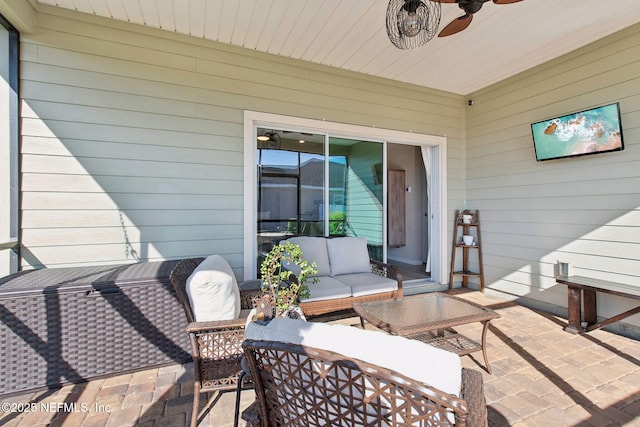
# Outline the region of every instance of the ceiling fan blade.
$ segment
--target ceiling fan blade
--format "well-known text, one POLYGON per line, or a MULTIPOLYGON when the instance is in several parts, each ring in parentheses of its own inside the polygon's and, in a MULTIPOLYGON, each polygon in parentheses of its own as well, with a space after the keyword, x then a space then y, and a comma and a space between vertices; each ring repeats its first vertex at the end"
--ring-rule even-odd
POLYGON ((507 4, 516 3, 521 1, 523 0, 494 0, 492 1, 496 4, 507 4))
POLYGON ((438 35, 438 37, 444 37, 452 35, 464 30, 469 26, 474 16, 470 14, 466 14, 462 16, 455 19, 442 29, 438 35))

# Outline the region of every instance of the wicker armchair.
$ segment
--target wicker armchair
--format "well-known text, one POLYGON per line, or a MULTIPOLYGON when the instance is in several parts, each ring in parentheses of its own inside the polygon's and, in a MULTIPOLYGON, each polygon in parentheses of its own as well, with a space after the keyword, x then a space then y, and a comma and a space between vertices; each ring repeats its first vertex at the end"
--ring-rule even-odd
POLYGON ((196 267, 202 262, 203 258, 184 259, 175 266, 170 275, 170 280, 184 309, 188 323, 186 330, 189 336, 195 373, 194 384, 194 395, 191 426, 197 426, 199 415, 200 393, 206 393, 213 392, 209 402, 214 400, 219 392, 240 389, 240 386, 252 387, 252 383, 238 384, 243 352, 241 345, 245 338, 245 323, 250 310, 258 299, 261 292, 257 291, 241 292, 241 302, 242 310, 238 319, 225 321, 195 322, 186 289, 186 281, 196 267))
POLYGON ((280 342, 247 340, 243 345, 255 386, 257 400, 242 414, 248 425, 275 426, 316 426, 323 427, 328 425, 365 426, 487 426, 487 410, 484 396, 482 374, 474 370, 463 368, 461 398, 443 392, 415 381, 396 372, 329 351, 280 342))

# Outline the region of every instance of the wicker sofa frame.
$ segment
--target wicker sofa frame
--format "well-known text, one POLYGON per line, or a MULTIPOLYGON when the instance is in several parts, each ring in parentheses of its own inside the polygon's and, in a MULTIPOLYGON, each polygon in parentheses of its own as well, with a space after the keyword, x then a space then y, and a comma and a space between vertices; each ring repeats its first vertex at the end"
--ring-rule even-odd
POLYGON ((397 281, 397 289, 393 291, 387 291, 358 296, 311 301, 306 302, 302 300, 300 307, 306 316, 314 316, 344 310, 351 309, 354 302, 365 302, 397 298, 403 297, 402 278, 401 274, 395 266, 377 261, 371 259, 370 264, 372 273, 386 278, 392 279, 397 281))
POLYGON ((256 401, 243 412, 242 418, 251 426, 314 426, 323 427, 329 425, 362 426, 404 426, 408 425, 451 426, 487 426, 487 410, 484 396, 482 374, 475 370, 463 368, 460 398, 413 380, 396 372, 329 351, 292 344, 278 342, 246 340, 243 346, 255 385, 256 401))
MULTIPOLYGON (((243 355, 242 344, 245 338, 245 325, 250 309, 254 307, 260 296, 260 291, 241 291, 241 306, 242 310, 238 319, 221 321, 196 322, 191 308, 186 290, 187 279, 198 265, 202 262, 204 258, 194 258, 181 261, 175 266, 170 275, 170 280, 183 307, 188 323, 186 330, 191 346, 191 355, 193 360, 195 373, 194 380, 194 395, 191 422, 191 426, 195 427, 198 423, 200 399, 200 393, 214 392, 209 401, 213 401, 218 393, 224 391, 238 390, 239 375, 242 371, 241 362, 243 355)), ((239 386, 250 389, 253 385, 249 380, 239 386)))

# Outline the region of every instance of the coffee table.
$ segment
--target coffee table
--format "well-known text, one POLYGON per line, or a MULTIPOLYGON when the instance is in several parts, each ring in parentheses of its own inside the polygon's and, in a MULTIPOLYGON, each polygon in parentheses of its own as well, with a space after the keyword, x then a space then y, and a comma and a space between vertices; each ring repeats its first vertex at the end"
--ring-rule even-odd
POLYGON ((486 350, 486 335, 489 323, 493 319, 500 318, 499 314, 485 307, 448 294, 438 293, 429 293, 396 299, 392 299, 369 302, 358 302, 353 304, 353 308, 360 317, 364 329, 364 320, 391 334, 398 335, 417 340, 461 355, 465 355, 482 350, 487 373, 491 373, 486 350), (452 327, 477 322, 483 322, 481 344, 474 341, 452 329, 452 327))

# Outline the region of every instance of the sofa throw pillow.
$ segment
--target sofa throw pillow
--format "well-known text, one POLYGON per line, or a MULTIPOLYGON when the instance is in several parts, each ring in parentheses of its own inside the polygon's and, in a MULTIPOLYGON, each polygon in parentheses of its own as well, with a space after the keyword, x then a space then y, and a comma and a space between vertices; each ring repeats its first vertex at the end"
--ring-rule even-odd
MULTIPOLYGON (((288 239, 286 241, 298 245, 303 253, 303 258, 309 262, 309 264, 316 262, 317 273, 310 277, 321 276, 326 276, 330 275, 330 265, 327 253, 327 239, 323 237, 317 237, 301 236, 288 239)), ((295 275, 299 275, 300 269, 297 265, 290 263, 285 263, 284 267, 292 271, 295 275)))
POLYGON ((346 274, 371 272, 370 261, 367 246, 367 239, 359 237, 341 237, 337 238, 327 239, 327 246, 331 272, 331 276, 346 274))
POLYGON ((196 321, 213 321, 238 319, 241 307, 239 289, 233 271, 227 261, 219 255, 212 255, 203 260, 187 279, 186 290, 194 317, 196 321))

